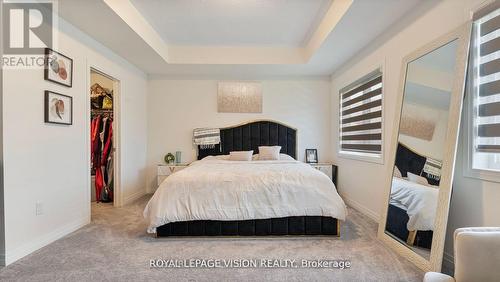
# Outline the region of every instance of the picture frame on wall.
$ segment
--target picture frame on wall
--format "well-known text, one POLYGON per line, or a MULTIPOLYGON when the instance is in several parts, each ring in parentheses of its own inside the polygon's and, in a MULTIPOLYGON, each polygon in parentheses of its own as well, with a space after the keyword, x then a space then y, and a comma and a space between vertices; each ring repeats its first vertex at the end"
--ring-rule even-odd
POLYGON ((306 163, 318 163, 318 160, 317 149, 306 149, 305 153, 306 159, 306 163))
POLYGON ((73 97, 46 90, 45 92, 44 113, 44 119, 46 123, 61 124, 68 125, 72 125, 73 115, 73 109, 72 98, 73 97))
POLYGON ((44 79, 67 87, 72 87, 73 69, 73 60, 70 58, 60 53, 49 48, 45 48, 45 60, 44 75, 44 79))

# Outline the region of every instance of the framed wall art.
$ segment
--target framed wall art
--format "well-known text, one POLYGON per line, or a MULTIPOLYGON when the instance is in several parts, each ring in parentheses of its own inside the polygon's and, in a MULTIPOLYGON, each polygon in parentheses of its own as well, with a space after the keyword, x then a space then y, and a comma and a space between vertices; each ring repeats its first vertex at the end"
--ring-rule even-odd
POLYGON ((306 149, 306 154, 305 152, 306 159, 306 163, 318 163, 318 160, 317 149, 306 149))
POLYGON ((73 60, 70 58, 49 48, 45 48, 45 60, 44 75, 44 79, 62 85, 69 87, 72 87, 73 69, 73 60))
POLYGON ((45 91, 44 113, 45 117, 45 122, 48 123, 72 125, 72 116, 73 112, 72 97, 50 91, 45 91))

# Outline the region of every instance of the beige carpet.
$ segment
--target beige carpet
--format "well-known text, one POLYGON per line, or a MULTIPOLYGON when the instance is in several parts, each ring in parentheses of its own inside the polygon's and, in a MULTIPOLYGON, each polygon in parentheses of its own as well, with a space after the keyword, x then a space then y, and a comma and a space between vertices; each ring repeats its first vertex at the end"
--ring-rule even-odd
POLYGON ((69 235, 0 270, 0 281, 150 281, 154 280, 175 281, 350 281, 422 281, 423 273, 403 258, 392 252, 376 239, 377 224, 353 209, 349 209, 348 221, 342 225, 342 238, 285 237, 281 238, 211 238, 157 239, 145 233, 146 225, 142 218, 142 211, 148 198, 143 198, 134 204, 121 208, 115 208, 105 204, 93 206, 92 223, 69 235), (157 258, 164 259, 295 259, 299 261, 303 259, 339 259, 350 260, 352 264, 351 269, 280 268, 244 268, 175 269, 169 268, 151 269, 148 260, 157 258))

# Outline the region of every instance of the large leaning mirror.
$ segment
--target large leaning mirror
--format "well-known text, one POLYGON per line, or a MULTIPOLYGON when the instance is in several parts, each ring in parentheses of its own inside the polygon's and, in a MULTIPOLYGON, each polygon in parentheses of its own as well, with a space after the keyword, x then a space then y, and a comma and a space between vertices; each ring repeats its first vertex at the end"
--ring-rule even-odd
POLYGON ((398 113, 393 140, 393 152, 387 179, 388 194, 384 201, 385 210, 379 229, 379 237, 424 270, 440 271, 441 266, 456 150, 464 87, 470 31, 470 23, 453 32, 448 34, 407 56, 403 62, 401 90, 398 106, 398 113))

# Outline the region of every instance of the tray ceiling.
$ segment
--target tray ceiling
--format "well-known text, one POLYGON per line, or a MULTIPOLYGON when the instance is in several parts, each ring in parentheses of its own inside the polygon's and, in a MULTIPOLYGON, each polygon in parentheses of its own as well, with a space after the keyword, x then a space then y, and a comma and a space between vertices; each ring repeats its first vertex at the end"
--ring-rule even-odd
POLYGON ((215 77, 219 76, 229 78, 275 76, 326 76, 332 74, 335 70, 367 45, 417 5, 424 3, 416 0, 275 0, 87 0, 67 0, 59 2, 59 13, 64 19, 85 32, 150 75, 215 77), (88 15, 96 19, 106 19, 105 24, 101 21, 90 21, 88 15))
POLYGON ((325 15, 332 2, 331 0, 234 0, 230 1, 224 0, 209 0, 158 1, 131 0, 132 4, 139 10, 167 44, 196 46, 211 45, 223 45, 227 46, 242 45, 290 46, 297 47, 304 47, 325 15))

